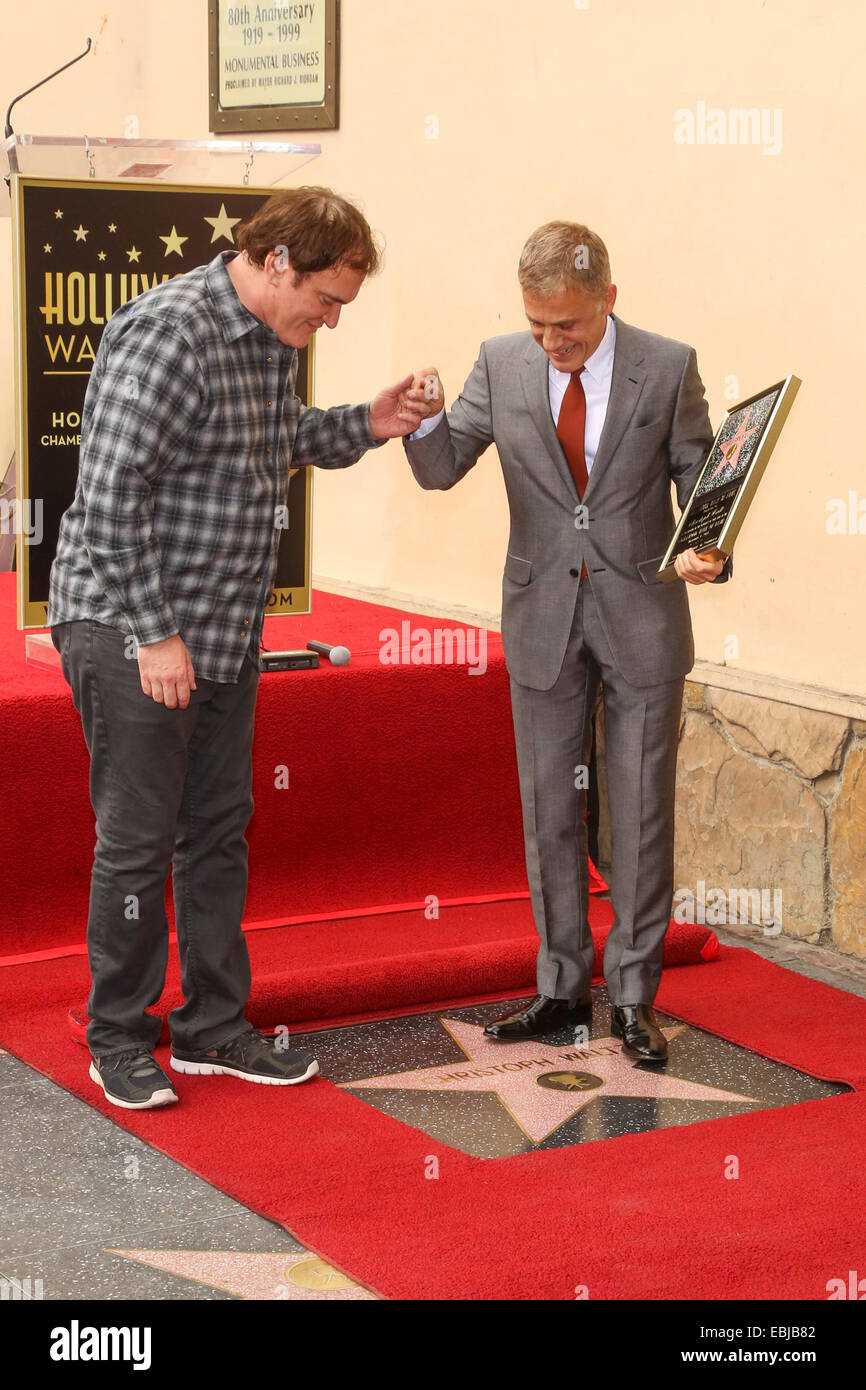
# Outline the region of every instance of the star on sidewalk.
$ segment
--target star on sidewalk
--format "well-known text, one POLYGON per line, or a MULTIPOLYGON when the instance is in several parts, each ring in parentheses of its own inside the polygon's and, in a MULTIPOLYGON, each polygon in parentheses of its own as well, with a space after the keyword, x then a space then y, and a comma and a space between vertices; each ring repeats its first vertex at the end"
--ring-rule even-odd
POLYGON ((211 244, 224 236, 231 244, 235 244, 232 229, 241 219, 237 218, 229 218, 224 203, 221 203, 218 217, 205 217, 204 219, 213 229, 211 244))
MULTIPOLYGON (((433 1067, 340 1083, 341 1087, 354 1091, 368 1089, 477 1092, 493 1092, 528 1139, 535 1145, 541 1143, 599 1095, 720 1102, 761 1103, 753 1098, 672 1077, 656 1070, 642 1070, 622 1054, 620 1041, 610 1036, 591 1039, 589 1043, 552 1046, 538 1040, 504 1044, 485 1038, 482 1026, 440 1017, 439 1021, 463 1051, 468 1062, 451 1062, 433 1067)), ((685 1024, 661 1029, 669 1041, 688 1029, 685 1024)))
POLYGON ((751 407, 741 422, 736 433, 719 445, 721 458, 709 481, 713 481, 724 468, 729 467, 736 474, 741 452, 746 442, 761 426, 757 425, 746 431, 751 412, 751 407))
POLYGON ((308 1251, 273 1253, 210 1251, 111 1249, 107 1252, 212 1288, 220 1289, 249 1301, 350 1301, 375 1300, 374 1295, 308 1251))

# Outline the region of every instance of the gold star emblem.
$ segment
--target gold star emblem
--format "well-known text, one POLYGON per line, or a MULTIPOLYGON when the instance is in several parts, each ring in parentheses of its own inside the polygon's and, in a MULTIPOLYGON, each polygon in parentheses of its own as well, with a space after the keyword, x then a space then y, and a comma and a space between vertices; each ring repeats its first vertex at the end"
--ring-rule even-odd
POLYGON ((179 236, 175 227, 173 224, 171 232, 168 236, 160 236, 160 239, 164 241, 166 245, 165 257, 171 253, 175 253, 182 257, 182 244, 189 238, 179 236))
POLYGON ((75 231, 75 240, 85 242, 89 231, 89 229, 84 229, 81 223, 75 231))
POLYGON ((113 224, 109 224, 108 229, 109 233, 113 233, 117 231, 116 224, 112 223, 113 224))
POLYGON ((98 253, 98 258, 101 262, 106 260, 106 254, 103 250, 98 253))
POLYGON ((228 217, 224 203, 221 203, 220 210, 217 217, 205 217, 204 219, 213 229, 211 240, 212 243, 223 237, 234 245, 234 237, 232 229, 241 219, 228 217))
POLYGON ((130 262, 134 261, 138 262, 142 253, 133 246, 127 253, 130 262))
POLYGON ((64 214, 62 210, 58 209, 54 212, 55 218, 59 220, 63 218, 64 214))
POLYGON ((46 243, 43 248, 45 253, 52 253, 52 246, 50 243, 46 243))

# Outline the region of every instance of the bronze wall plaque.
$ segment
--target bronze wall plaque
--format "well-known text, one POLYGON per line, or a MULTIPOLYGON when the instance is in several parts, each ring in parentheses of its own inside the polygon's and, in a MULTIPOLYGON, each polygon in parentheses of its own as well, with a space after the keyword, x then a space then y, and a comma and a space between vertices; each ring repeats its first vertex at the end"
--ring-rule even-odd
POLYGON ((208 0, 210 131, 215 132, 279 132, 334 128, 338 127, 339 15, 338 0, 301 0, 297 3, 250 3, 233 0, 208 0))

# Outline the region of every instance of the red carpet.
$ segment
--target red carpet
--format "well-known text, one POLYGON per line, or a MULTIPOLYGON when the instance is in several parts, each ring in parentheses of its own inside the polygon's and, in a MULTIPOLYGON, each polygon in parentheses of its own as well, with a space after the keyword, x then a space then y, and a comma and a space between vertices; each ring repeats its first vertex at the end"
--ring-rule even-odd
POLYGON ((182 1104, 166 1112, 124 1113, 109 1106, 86 1077, 86 1057, 62 1025, 53 1001, 82 990, 87 965, 80 957, 0 970, 4 1045, 119 1123, 251 1208, 285 1225, 300 1241, 365 1285, 393 1299, 574 1299, 576 1286, 587 1285, 590 1299, 827 1299, 826 1280, 862 1267, 866 1195, 866 1002, 792 974, 745 951, 722 948, 718 962, 665 971, 657 1005, 673 1015, 822 1078, 847 1082, 856 1092, 805 1104, 506 1159, 473 1160, 382 1114, 323 1079, 286 1090, 251 1086, 226 1078, 175 1077, 182 1104), (731 1154, 739 1159, 740 1179, 727 1181, 723 1172, 731 1154), (439 1159, 439 1179, 423 1176, 431 1154, 439 1159))
MULTIPOLYGON (((499 635, 487 633, 487 672, 469 676, 466 666, 382 665, 379 632, 409 622, 412 630, 463 629, 457 622, 416 615, 315 591, 312 615, 267 621, 265 645, 302 648, 310 637, 347 645, 353 653, 350 667, 267 674, 261 681, 254 748, 254 814, 249 831, 250 875, 247 922, 390 903, 526 891, 520 808, 507 675, 499 635), (288 767, 289 788, 275 787, 275 768, 288 767), (411 853, 405 838, 411 824, 411 853)), ((24 663, 24 634, 14 630, 14 574, 0 576, 0 755, 5 803, 3 858, 17 870, 5 876, 0 907, 0 957, 84 941, 94 834, 88 791, 88 760, 79 721, 63 676, 24 663)))
MULTIPOLYGON (((279 1024, 305 1025, 386 1012, 448 1000, 535 993, 535 964, 538 942, 528 901, 522 900, 444 909, 439 920, 426 920, 422 904, 414 911, 248 932, 248 939, 254 986, 246 1015, 255 1026, 268 1030, 279 1024)), ((665 967, 713 959, 718 950, 718 939, 704 927, 672 923, 665 942, 665 967)), ((590 912, 598 979, 613 912, 609 902, 592 900, 590 912)), ((157 1011, 163 1018, 182 1001, 176 956, 172 959, 165 992, 157 1011)), ((73 1035, 84 1043, 86 994, 71 1003, 73 1035)), ((19 1003, 27 1006, 23 983, 19 1003)), ((163 1040, 168 1041, 168 1029, 164 1025, 163 1040)))

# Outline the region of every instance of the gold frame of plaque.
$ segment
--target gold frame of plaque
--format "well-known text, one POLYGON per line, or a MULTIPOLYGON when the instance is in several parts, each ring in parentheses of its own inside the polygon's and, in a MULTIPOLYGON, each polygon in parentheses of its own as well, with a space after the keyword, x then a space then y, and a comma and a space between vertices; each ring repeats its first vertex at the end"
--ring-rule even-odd
POLYGON ((673 563, 677 555, 693 546, 699 554, 711 554, 717 559, 729 556, 802 381, 793 374, 783 380, 739 402, 728 409, 696 483, 657 571, 657 578, 666 583, 678 578, 673 563), (730 468, 732 476, 713 486, 715 476, 730 468))
MULTIPOLYGON (((23 530, 17 535, 18 629, 46 627, 48 593, 47 575, 54 552, 59 521, 74 495, 80 427, 86 384, 65 382, 64 378, 88 378, 109 309, 134 298, 159 280, 152 258, 115 266, 110 259, 98 262, 105 271, 94 270, 98 250, 91 246, 91 263, 76 263, 71 256, 85 254, 73 224, 80 216, 78 232, 93 228, 112 256, 109 217, 123 237, 122 256, 128 240, 143 247, 156 228, 147 226, 134 196, 144 194, 169 235, 158 240, 173 244, 194 243, 192 217, 220 225, 225 250, 231 227, 273 194, 273 188, 158 183, 131 179, 105 181, 39 177, 12 172, 14 287, 16 338, 16 490, 21 508, 35 496, 40 505, 40 547, 50 547, 31 563, 32 549, 23 530), (48 215, 35 198, 25 207, 28 190, 56 190, 57 198, 43 201, 69 213, 69 218, 51 223, 52 251, 60 251, 64 226, 66 243, 62 257, 45 252, 43 219, 48 215), (124 210, 121 197, 124 193, 131 199, 124 210)), ((265 616, 309 613, 311 598, 312 468, 291 469, 286 501, 289 515, 303 521, 299 538, 296 527, 281 534, 274 585, 265 616)), ((314 342, 300 352, 295 393, 305 405, 313 404, 314 342)), ((162 280, 195 267, 175 258, 163 265, 172 248, 167 246, 160 266, 162 280)), ((206 254, 194 264, 208 264, 208 229, 199 234, 206 254)), ((213 241, 213 256, 221 248, 213 241)))
POLYGON ((208 0, 209 72, 209 129, 214 133, 297 131, 338 128, 339 99, 339 0, 306 0, 302 3, 259 3, 234 0, 208 0), (301 101, 263 100, 254 95, 257 86, 277 96, 276 86, 296 92, 301 101), (236 64, 236 79, 221 73, 222 54, 235 46, 239 50, 225 59, 236 64), (226 104, 223 80, 234 82, 241 96, 237 104, 226 104), (315 101, 303 92, 312 86, 322 93, 315 101), (250 95, 248 104, 242 104, 246 92, 250 95), (318 66, 308 60, 318 56, 318 66), (321 42, 322 48, 308 47, 321 42))

